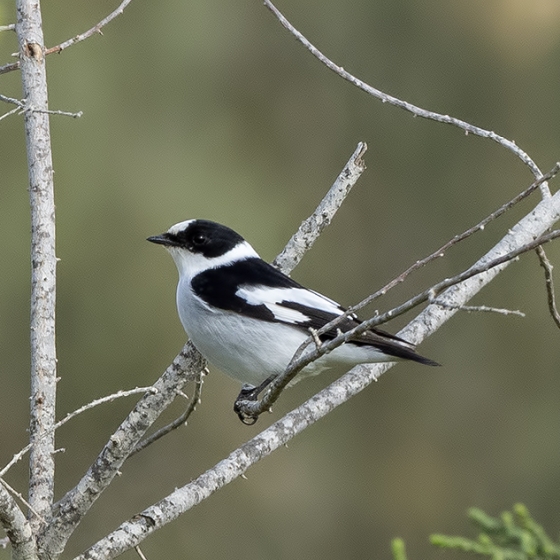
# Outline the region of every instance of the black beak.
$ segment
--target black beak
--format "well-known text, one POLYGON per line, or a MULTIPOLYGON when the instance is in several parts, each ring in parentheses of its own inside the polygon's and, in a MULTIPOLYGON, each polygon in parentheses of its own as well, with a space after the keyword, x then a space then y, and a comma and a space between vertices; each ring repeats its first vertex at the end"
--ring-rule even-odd
POLYGON ((147 238, 147 240, 153 243, 160 244, 166 246, 171 246, 176 245, 176 242, 170 237, 168 233, 161 233, 163 234, 152 236, 147 238))

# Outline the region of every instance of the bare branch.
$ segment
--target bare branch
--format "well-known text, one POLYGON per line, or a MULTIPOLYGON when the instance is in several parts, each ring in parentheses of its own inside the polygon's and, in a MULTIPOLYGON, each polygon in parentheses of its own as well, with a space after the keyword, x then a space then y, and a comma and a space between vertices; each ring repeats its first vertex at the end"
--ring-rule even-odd
MULTIPOLYGON (((433 300, 441 290, 465 280, 466 276, 458 275, 433 287, 395 309, 364 322, 359 327, 324 344, 317 345, 314 352, 307 354, 306 358, 302 357, 306 349, 312 341, 313 337, 308 338, 300 347, 295 354, 285 372, 271 383, 266 394, 261 401, 238 401, 236 405, 247 418, 256 420, 261 413, 270 408, 297 373, 312 361, 366 330, 371 327, 378 325, 406 312, 425 301, 433 300)), ((341 323, 344 318, 369 304, 406 279, 409 274, 435 259, 443 256, 447 249, 472 235, 478 231, 482 231, 491 221, 496 219, 535 191, 541 183, 554 177, 560 170, 560 163, 557 163, 550 171, 535 181, 526 189, 511 200, 500 207, 475 226, 456 236, 426 258, 420 260, 379 290, 369 296, 356 305, 349 307, 345 313, 324 326, 315 333, 316 337, 329 331, 341 323)), ((484 269, 476 272, 472 269, 463 273, 472 276, 489 269, 486 262, 484 269)), ((450 305, 442 300, 442 306, 457 310, 461 309, 461 306, 450 305)))
MULTIPOLYGON (((510 262, 522 254, 532 250, 543 244, 560 237, 560 230, 556 230, 513 250, 506 254, 490 260, 480 261, 467 270, 451 278, 443 280, 399 306, 389 311, 362 322, 355 328, 340 334, 333 339, 323 343, 319 346, 315 345, 314 349, 304 354, 306 348, 313 342, 313 336, 302 344, 292 359, 285 372, 280 375, 272 381, 266 393, 260 401, 237 401, 236 405, 244 417, 256 420, 260 414, 270 409, 293 378, 308 364, 345 343, 354 339, 369 329, 406 313, 415 307, 431 299, 434 301, 433 305, 438 305, 439 299, 435 299, 437 295, 447 288, 457 285, 480 274, 510 262)), ((442 299, 442 308, 457 311, 462 308, 464 304, 455 304, 442 299)), ((317 335, 327 331, 340 319, 338 318, 327 325, 317 330, 317 335)))
POLYGON ((366 168, 363 157, 367 149, 366 142, 360 142, 352 155, 330 189, 311 216, 304 220, 297 231, 292 237, 284 249, 276 258, 272 264, 286 274, 290 274, 300 261, 304 255, 313 245, 322 232, 331 222, 334 216, 363 172, 366 168))
MULTIPOLYGON (((72 38, 56 46, 44 50, 44 55, 62 52, 65 49, 87 39, 96 34, 102 34, 101 29, 118 16, 122 14, 124 10, 132 0, 124 0, 115 10, 93 27, 87 31, 72 38)), ((0 68, 0 75, 17 69, 21 67, 19 60, 18 62, 7 64, 1 67, 0 68)))
POLYGON ((551 170, 541 177, 533 182, 529 187, 493 212, 476 225, 457 235, 426 257, 417 261, 407 269, 384 286, 358 303, 348 308, 344 314, 324 326, 319 332, 320 335, 335 327, 347 316, 356 312, 370 304, 404 281, 413 272, 425 266, 432 261, 437 259, 443 257, 448 249, 471 236, 476 232, 483 231, 488 224, 502 215, 507 211, 526 198, 538 188, 542 183, 551 179, 560 171, 560 161, 551 170))
POLYGON ((46 54, 59 53, 65 49, 87 39, 96 34, 102 35, 101 29, 104 27, 114 19, 123 13, 125 8, 129 5, 132 0, 123 0, 123 2, 111 13, 94 26, 87 31, 72 38, 54 47, 46 49, 46 54))
POLYGON ((131 454, 147 430, 171 402, 175 399, 177 392, 188 382, 195 379, 199 372, 206 367, 206 363, 200 354, 191 343, 187 343, 164 373, 153 386, 154 392, 146 393, 112 436, 88 471, 76 486, 71 490, 53 507, 52 518, 42 537, 41 547, 46 557, 57 557, 62 553, 68 539, 89 509, 118 473, 124 462, 131 454))
MULTIPOLYGON (((112 402, 118 398, 127 397, 136 394, 150 392, 156 392, 157 390, 152 387, 141 387, 125 391, 122 390, 110 395, 95 400, 83 406, 68 414, 54 425, 53 429, 56 430, 69 421, 78 415, 84 412, 107 402, 112 402)), ((26 453, 31 449, 32 444, 29 444, 12 457, 12 459, 6 464, 4 468, 0 470, 0 478, 4 476, 14 464, 21 460, 26 453)))
POLYGON ((0 524, 6 532, 12 547, 12 556, 13 560, 30 560, 36 558, 36 548, 31 527, 24 514, 18 506, 14 499, 8 492, 4 486, 0 484, 0 524))
POLYGON ((8 24, 10 25, 0 26, 0 32, 9 31, 15 31, 16 26, 14 25, 16 24, 8 24))
POLYGON ((3 74, 19 69, 21 66, 19 60, 18 62, 10 63, 0 66, 0 75, 3 74))
POLYGON ((191 414, 195 411, 196 407, 200 402, 204 375, 208 374, 208 369, 206 368, 200 372, 195 382, 195 386, 193 395, 186 410, 177 418, 172 422, 157 431, 139 443, 134 449, 131 454, 131 456, 141 451, 153 443, 179 427, 186 424, 191 414))
POLYGON ((141 560, 147 560, 146 556, 144 555, 139 546, 134 547, 134 548, 136 552, 137 553, 141 560))
POLYGON ((7 73, 17 69, 21 67, 19 62, 11 62, 8 64, 4 64, 4 66, 0 66, 0 74, 7 74, 7 73))
MULTIPOLYGON (((43 517, 39 513, 33 510, 33 508, 20 492, 17 491, 2 478, 0 478, 0 485, 3 485, 6 489, 9 492, 15 497, 21 501, 31 512, 39 518, 43 517)), ((45 519, 41 519, 42 522, 45 523, 45 519)))
MULTIPOLYGON (((480 222, 462 233, 457 235, 426 257, 417 261, 402 273, 396 277, 383 287, 360 302, 348 308, 345 316, 349 315, 356 312, 370 304, 404 281, 413 272, 425 266, 429 263, 444 256, 447 250, 476 233, 484 230, 489 223, 501 216, 535 191, 540 185, 556 176, 560 171, 560 162, 557 162, 551 170, 536 180, 526 189, 509 201, 490 214, 480 222)), ((341 318, 325 326, 328 329, 336 325, 341 318)))
MULTIPOLYGON (((228 457, 187 485, 175 491, 164 499, 124 523, 112 533, 102 539, 75 560, 106 560, 115 557, 139 543, 149 535, 199 503, 222 487, 243 474, 252 465, 292 439, 297 434, 364 389, 381 375, 395 365, 395 363, 358 365, 352 370, 236 450, 228 457)), ((550 198, 545 199, 511 229, 505 237, 474 265, 479 266, 525 246, 540 237, 560 218, 560 192, 550 198)), ((430 305, 398 334, 416 344, 434 332, 458 311, 437 305, 430 305)), ((449 288, 439 296, 441 301, 456 306, 464 305, 497 275, 507 265, 501 264, 449 288)))
POLYGON ((9 117, 10 115, 18 113, 21 110, 17 107, 2 115, 0 116, 0 120, 2 120, 5 118, 9 117))
POLYGON ((45 113, 51 115, 67 116, 73 118, 79 118, 83 116, 83 111, 74 112, 76 113, 66 111, 58 110, 46 110, 36 109, 32 107, 28 107, 24 110, 28 111, 32 111, 41 113, 45 113))
POLYGON ((0 101, 7 103, 18 105, 19 107, 23 108, 25 104, 23 100, 19 100, 15 98, 13 98, 0 94, 0 101))
POLYGON ((80 118, 83 114, 82 110, 76 113, 58 110, 54 110, 35 108, 26 102, 26 100, 20 100, 2 95, 0 93, 0 101, 17 105, 19 109, 15 109, 0 118, 0 120, 6 116, 15 112, 21 111, 21 113, 30 112, 35 112, 47 114, 56 115, 69 116, 73 118, 80 118))
POLYGON ((512 310, 500 308, 491 307, 483 305, 481 306, 457 306, 449 304, 445 302, 439 301, 436 296, 435 298, 430 298, 427 300, 431 303, 436 303, 440 306, 449 309, 453 309, 470 313, 484 312, 500 314, 505 315, 514 315, 525 318, 527 315, 519 310, 512 310))
POLYGON ((168 496, 122 524, 116 530, 99 541, 87 551, 74 560, 108 560, 114 558, 140 543, 148 536, 207 498, 215 492, 240 476, 251 466, 285 444, 302 431, 369 384, 359 375, 343 384, 341 379, 319 393, 234 451, 229 456, 188 484, 174 491, 168 496))
POLYGON ((540 264, 543 268, 545 273, 545 280, 547 292, 547 299, 550 313, 556 325, 560 328, 560 315, 557 309, 554 283, 553 278, 553 267, 547 257, 543 248, 539 246, 536 251, 540 261, 540 264))
MULTIPOLYGON (((34 511, 44 518, 49 516, 54 494, 54 435, 57 368, 55 330, 56 276, 54 184, 49 122, 48 115, 37 111, 25 111, 24 115, 30 188, 32 277, 31 306, 31 406, 30 441, 33 445, 30 456, 30 471, 29 500, 34 511)), ((40 110, 48 110, 47 86, 40 5, 37 0, 16 0, 17 18, 16 30, 18 38, 22 74, 23 96, 28 104, 40 110)), ((42 526, 41 518, 32 515, 31 522, 34 532, 42 526)))
MULTIPOLYGON (((385 93, 371 86, 354 76, 343 68, 337 65, 327 57, 308 40, 302 33, 297 30, 269 0, 264 0, 265 5, 288 31, 300 42, 319 60, 331 70, 360 89, 385 103, 396 106, 410 112, 415 116, 455 126, 465 131, 466 134, 472 134, 493 140, 516 155, 531 171, 536 178, 541 177, 542 173, 531 157, 513 142, 491 131, 486 130, 456 118, 423 109, 412 104, 385 93)), ((542 182, 541 189, 543 197, 549 197, 550 193, 546 184, 542 182)))

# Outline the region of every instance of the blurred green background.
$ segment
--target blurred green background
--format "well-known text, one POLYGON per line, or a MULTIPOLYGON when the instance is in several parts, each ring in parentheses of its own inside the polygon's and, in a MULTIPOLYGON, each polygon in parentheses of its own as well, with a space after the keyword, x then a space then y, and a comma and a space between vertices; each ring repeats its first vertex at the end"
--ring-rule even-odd
MULTIPOLYGON (((532 182, 528 170, 504 148, 450 127, 422 120, 370 98, 326 69, 289 35, 259 1, 207 1, 135 2, 99 35, 48 59, 50 108, 85 112, 80 120, 52 117, 60 266, 58 299, 59 417, 89 401, 119 389, 152 384, 180 349, 185 338, 174 308, 176 269, 167 253, 144 240, 185 218, 202 217, 224 222, 247 237, 266 259, 272 259, 315 206, 360 141, 368 142, 367 170, 330 227, 294 273, 296 279, 346 304, 354 303, 459 232, 474 224, 532 182)), ((404 363, 247 474, 141 544, 148 558, 313 559, 390 557, 390 538, 405 538, 411 559, 436 556, 427 541, 430 532, 465 533, 465 509, 477 505, 493 515, 521 500, 554 536, 560 525, 560 418, 559 333, 547 312, 543 277, 535 255, 526 255, 479 295, 474 303, 524 310, 527 318, 460 314, 421 346, 421 352, 445 365, 435 369, 404 363)), ((290 20, 333 60, 377 88, 429 109, 455 116, 514 139, 546 171, 560 158, 559 114, 560 6, 557 0, 320 0, 283 0, 279 6, 290 20)), ((207 469, 241 443, 335 378, 336 373, 303 383, 286 393, 270 415, 251 428, 242 425, 230 410, 239 386, 214 370, 204 384, 203 402, 188 425, 127 462, 122 474, 96 504, 70 542, 65 558, 71 558, 123 521, 207 469)), ((28 405, 29 219, 25 149, 21 116, 0 122, 0 272, 1 430, 0 463, 4 463, 27 442, 28 405)), ((67 424, 58 434, 57 498, 74 485, 135 401, 131 398, 100 407, 67 424)), ((378 304, 384 310, 435 281, 467 267, 538 201, 538 195, 453 251, 378 304)), ((52 46, 91 27, 117 6, 117 1, 60 1, 43 3, 46 46, 52 46)), ((0 76, 0 93, 20 97, 19 72, 0 76)), ((14 33, 0 33, 0 65, 17 49, 14 33)), ((28 466, 23 462, 11 472, 7 481, 25 493, 28 466)), ((15 21, 13 1, 0 0, 0 25, 15 21)), ((553 263, 560 263, 559 244, 547 248, 553 263)), ((404 323, 398 320, 385 328, 395 331, 404 323)), ((181 410, 180 402, 166 418, 181 410)))

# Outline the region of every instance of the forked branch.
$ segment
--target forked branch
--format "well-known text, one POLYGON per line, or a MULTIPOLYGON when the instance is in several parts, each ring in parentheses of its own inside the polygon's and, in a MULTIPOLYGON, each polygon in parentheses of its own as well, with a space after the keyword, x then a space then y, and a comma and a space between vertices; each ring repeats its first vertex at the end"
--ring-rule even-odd
MULTIPOLYGON (((43 53, 44 56, 55 53, 59 53, 67 48, 87 39, 96 34, 102 35, 102 28, 112 21, 113 19, 122 14, 125 8, 129 5, 132 0, 124 0, 116 9, 90 29, 85 32, 75 36, 56 46, 45 49, 43 53)), ((0 74, 2 74, 16 70, 21 67, 20 61, 0 66, 0 74)))

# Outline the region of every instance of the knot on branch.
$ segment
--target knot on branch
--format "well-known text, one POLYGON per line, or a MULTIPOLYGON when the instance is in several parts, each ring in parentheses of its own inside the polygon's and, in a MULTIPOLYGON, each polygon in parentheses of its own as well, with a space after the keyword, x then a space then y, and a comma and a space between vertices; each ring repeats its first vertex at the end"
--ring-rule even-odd
POLYGON ((44 57, 43 53, 43 49, 41 45, 37 43, 31 42, 25 42, 23 48, 23 56, 26 57, 31 58, 40 63, 42 62, 44 57))

